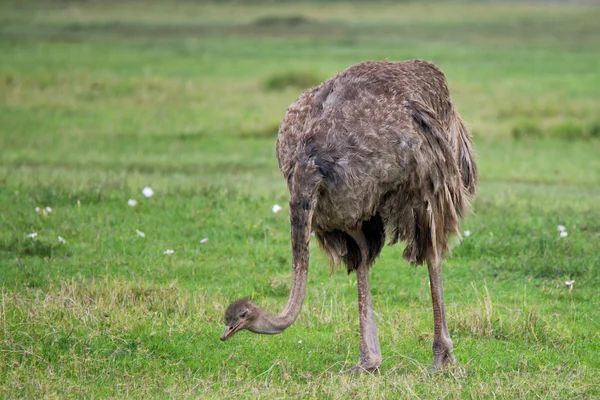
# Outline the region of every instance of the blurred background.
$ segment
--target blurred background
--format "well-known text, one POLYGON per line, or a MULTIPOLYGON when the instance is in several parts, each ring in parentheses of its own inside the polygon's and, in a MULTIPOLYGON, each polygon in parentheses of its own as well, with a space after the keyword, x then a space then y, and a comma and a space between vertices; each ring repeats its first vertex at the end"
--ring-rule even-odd
POLYGON ((317 396, 348 398, 365 397, 372 382, 379 382, 380 397, 528 397, 535 392, 565 398, 600 396, 597 383, 600 378, 598 322, 600 267, 600 11, 598 1, 231 1, 1 0, 0 7, 0 282, 2 286, 0 389, 9 397, 132 396, 228 398, 237 395, 276 397, 317 396), (445 273, 448 322, 464 375, 423 379, 420 372, 430 365, 431 313, 426 269, 409 267, 401 259, 402 245, 386 249, 370 274, 384 355, 383 373, 373 381, 341 378, 336 374, 358 358, 355 277, 339 270, 333 277, 322 254, 313 246, 309 287, 304 313, 292 330, 271 339, 241 334, 225 344, 218 343, 223 312, 229 301, 246 294, 274 312, 282 307, 288 294, 290 256, 287 188, 274 159, 277 130, 289 104, 305 90, 364 60, 402 60, 419 58, 430 60, 445 72, 455 106, 472 129, 482 177, 473 213, 462 226, 468 233, 449 259, 445 273))
MULTIPOLYGON (((591 1, 471 2, 402 1, 398 2, 322 2, 256 1, 246 2, 168 1, 7 1, 1 2, 2 87, 2 156, 4 169, 40 168, 37 174, 52 174, 55 166, 83 175, 112 171, 197 173, 195 178, 212 182, 216 170, 220 180, 231 179, 237 184, 268 174, 267 185, 277 176, 272 143, 286 109, 302 90, 316 85, 344 68, 364 60, 400 60, 418 58, 434 61, 446 73, 455 102, 479 142, 556 138, 567 142, 600 138, 598 50, 600 11, 591 1)), ((571 163, 555 168, 556 157, 567 152, 563 160, 572 159, 572 145, 547 148, 552 158, 522 163, 528 149, 517 150, 518 164, 505 151, 488 156, 487 144, 481 144, 483 178, 511 177, 544 181, 578 179, 571 163)))

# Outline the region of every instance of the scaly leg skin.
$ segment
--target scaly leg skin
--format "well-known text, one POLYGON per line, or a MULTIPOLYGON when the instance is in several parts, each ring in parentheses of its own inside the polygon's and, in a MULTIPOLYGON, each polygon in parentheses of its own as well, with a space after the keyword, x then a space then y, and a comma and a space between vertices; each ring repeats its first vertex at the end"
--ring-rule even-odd
POLYGON ((380 348, 369 286, 367 260, 368 250, 363 232, 359 231, 350 233, 360 248, 362 253, 362 262, 356 271, 358 292, 358 301, 360 328, 360 360, 358 365, 352 368, 351 372, 375 372, 379 367, 382 361, 381 351, 380 348))
POLYGON ((446 322, 443 291, 442 276, 442 268, 441 259, 427 261, 428 266, 434 318, 434 330, 433 351, 434 357, 432 369, 434 371, 440 370, 451 364, 455 364, 455 359, 453 355, 453 344, 449 334, 446 322))

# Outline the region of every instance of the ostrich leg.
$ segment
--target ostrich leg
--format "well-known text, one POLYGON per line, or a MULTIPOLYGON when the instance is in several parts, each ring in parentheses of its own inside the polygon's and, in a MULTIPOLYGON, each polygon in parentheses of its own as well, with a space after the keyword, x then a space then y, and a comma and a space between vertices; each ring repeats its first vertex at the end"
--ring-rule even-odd
POLYGON ((358 294, 358 300, 360 331, 360 363, 351 370, 355 372, 373 372, 377 370, 381 363, 382 359, 375 320, 370 291, 368 276, 368 267, 367 263, 368 255, 368 248, 366 240, 362 231, 355 231, 349 233, 358 245, 361 251, 362 256, 362 260, 356 271, 358 294))
POLYGON ((433 370, 437 370, 455 361, 453 354, 452 355, 453 344, 448 331, 446 321, 443 292, 442 275, 442 266, 441 257, 436 260, 427 260, 432 298, 434 321, 434 330, 433 351, 434 357, 433 366, 433 370))

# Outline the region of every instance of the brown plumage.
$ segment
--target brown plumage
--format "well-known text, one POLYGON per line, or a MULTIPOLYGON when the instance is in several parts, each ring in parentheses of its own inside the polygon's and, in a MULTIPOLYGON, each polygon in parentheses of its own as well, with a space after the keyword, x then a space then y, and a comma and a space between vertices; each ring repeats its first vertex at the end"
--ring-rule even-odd
POLYGON ((361 342, 361 356, 358 368, 371 371, 379 367, 381 359, 368 282, 368 269, 375 261, 387 239, 390 245, 406 240, 404 259, 413 264, 428 263, 434 312, 434 368, 453 361, 451 341, 446 327, 441 276, 441 260, 449 251, 449 234, 459 234, 459 221, 469 210, 477 181, 477 172, 470 133, 453 106, 443 73, 431 63, 414 60, 403 62, 366 62, 352 66, 315 88, 305 92, 289 107, 279 131, 277 143, 277 157, 291 194, 290 206, 293 256, 293 278, 288 304, 279 316, 268 315, 250 301, 238 301, 229 307, 227 321, 231 333, 224 333, 224 340, 242 328, 259 333, 279 333, 294 322, 300 310, 306 286, 309 234, 312 228, 320 245, 329 256, 333 266, 343 262, 349 271, 357 272, 361 342), (236 318, 245 312, 253 319, 240 324, 236 318))

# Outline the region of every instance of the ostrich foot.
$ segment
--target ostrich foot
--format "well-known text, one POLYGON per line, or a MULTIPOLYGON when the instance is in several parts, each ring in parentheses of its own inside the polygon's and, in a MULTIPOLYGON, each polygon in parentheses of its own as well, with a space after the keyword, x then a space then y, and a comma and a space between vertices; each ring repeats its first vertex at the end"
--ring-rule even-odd
POLYGON ((452 353, 443 353, 445 354, 436 355, 434 358, 433 364, 431 370, 433 372, 441 371, 452 365, 453 365, 457 364, 455 358, 452 353))
POLYGON ((365 358, 361 357, 358 364, 350 369, 349 372, 354 374, 363 373, 374 373, 378 371, 382 361, 381 356, 375 353, 372 357, 365 358))
POLYGON ((453 347, 452 341, 449 339, 444 339, 439 341, 434 341, 433 349, 434 357, 433 363, 431 371, 434 372, 443 370, 452 365, 456 364, 456 361, 452 351, 453 347))
POLYGON ((376 362, 372 362, 368 361, 366 362, 361 361, 359 364, 351 368, 348 372, 353 374, 366 373, 370 373, 372 374, 377 372, 381 363, 381 361, 376 362))

